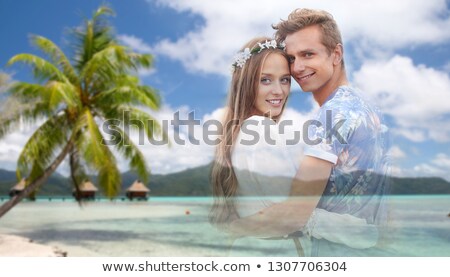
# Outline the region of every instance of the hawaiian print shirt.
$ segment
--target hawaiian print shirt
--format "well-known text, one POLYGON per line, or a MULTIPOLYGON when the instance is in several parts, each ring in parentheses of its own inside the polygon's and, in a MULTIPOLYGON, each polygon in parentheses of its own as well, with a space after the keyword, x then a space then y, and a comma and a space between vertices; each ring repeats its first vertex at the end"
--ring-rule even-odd
POLYGON ((388 149, 388 130, 379 112, 361 97, 352 87, 340 86, 319 109, 316 120, 312 122, 308 129, 309 142, 304 154, 332 162, 334 166, 318 207, 331 212, 351 215, 366 219, 367 223, 382 223, 386 215, 382 197, 387 194, 389 189, 389 162, 387 153, 388 149))

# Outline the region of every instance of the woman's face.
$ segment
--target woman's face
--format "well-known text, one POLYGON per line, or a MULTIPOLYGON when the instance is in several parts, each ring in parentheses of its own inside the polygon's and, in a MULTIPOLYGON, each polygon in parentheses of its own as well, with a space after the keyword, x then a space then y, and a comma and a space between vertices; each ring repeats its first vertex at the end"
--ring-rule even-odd
POLYGON ((278 116, 282 113, 283 107, 287 99, 290 89, 291 78, 290 74, 289 65, 285 57, 277 53, 270 53, 267 57, 263 65, 258 85, 257 87, 255 108, 254 114, 259 115, 264 115, 269 114, 270 117, 274 117, 278 116))

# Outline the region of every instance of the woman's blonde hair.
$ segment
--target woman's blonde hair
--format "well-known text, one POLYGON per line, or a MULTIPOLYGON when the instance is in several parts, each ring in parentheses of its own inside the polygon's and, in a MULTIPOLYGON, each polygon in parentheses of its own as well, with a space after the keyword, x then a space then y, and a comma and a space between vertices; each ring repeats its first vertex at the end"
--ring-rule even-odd
MULTIPOLYGON (((288 63, 288 56, 283 50, 279 49, 270 48, 264 50, 259 53, 252 54, 242 67, 235 67, 231 81, 225 113, 222 123, 223 128, 220 142, 216 148, 215 157, 211 172, 211 181, 214 199, 214 203, 210 215, 210 222, 217 226, 226 225, 233 218, 237 215, 234 204, 234 196, 236 195, 238 184, 232 165, 231 157, 234 145, 243 121, 254 114, 256 101, 260 78, 262 68, 267 57, 273 53, 277 53, 283 56, 288 63)), ((265 37, 259 37, 251 40, 242 47, 241 52, 246 48, 252 49, 262 43, 272 39, 265 37)), ((271 118, 277 121, 281 114, 271 118)))

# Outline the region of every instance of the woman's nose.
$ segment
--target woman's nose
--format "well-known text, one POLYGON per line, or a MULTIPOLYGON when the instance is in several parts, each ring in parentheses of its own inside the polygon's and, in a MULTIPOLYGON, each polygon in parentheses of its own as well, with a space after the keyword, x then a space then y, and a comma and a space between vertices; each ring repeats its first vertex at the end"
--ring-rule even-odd
POLYGON ((282 85, 279 81, 275 83, 274 86, 272 93, 276 95, 283 94, 283 90, 282 85))

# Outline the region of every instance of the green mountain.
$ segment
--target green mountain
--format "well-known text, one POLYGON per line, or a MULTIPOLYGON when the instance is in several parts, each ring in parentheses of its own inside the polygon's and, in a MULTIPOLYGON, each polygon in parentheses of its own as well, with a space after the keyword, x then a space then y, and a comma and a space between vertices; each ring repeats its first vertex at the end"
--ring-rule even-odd
POLYGON ((435 177, 431 177, 423 178, 425 177, 417 178, 400 178, 392 177, 392 181, 391 194, 397 195, 410 194, 450 194, 450 183, 442 178, 435 177))
MULTIPOLYGON (((72 191, 71 183, 69 182, 67 178, 57 173, 51 175, 45 184, 41 187, 37 195, 50 196, 71 195, 72 191)), ((8 195, 10 190, 17 182, 16 173, 12 171, 8 171, 6 170, 0 169, 0 195, 8 195)))
MULTIPOLYGON (((209 176, 211 165, 205 165, 175 173, 167 174, 166 175, 156 174, 150 176, 150 180, 147 185, 151 190, 151 196, 207 196, 211 195, 211 188, 209 184, 209 176)), ((450 194, 450 183, 442 178, 401 178, 393 177, 392 182, 391 193, 396 195, 413 194, 450 194)), ((72 187, 70 179, 55 173, 41 188, 37 195, 40 196, 70 196, 72 192, 72 187)), ((0 196, 8 195, 10 188, 14 186, 17 182, 15 172, 0 169, 0 196)), ((122 174, 122 186, 121 195, 124 195, 127 188, 137 179, 137 175, 132 172, 126 172, 122 174)), ((94 176, 91 180, 96 185, 96 179, 94 176)), ((280 178, 274 178, 274 182, 280 181, 280 178)))

